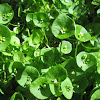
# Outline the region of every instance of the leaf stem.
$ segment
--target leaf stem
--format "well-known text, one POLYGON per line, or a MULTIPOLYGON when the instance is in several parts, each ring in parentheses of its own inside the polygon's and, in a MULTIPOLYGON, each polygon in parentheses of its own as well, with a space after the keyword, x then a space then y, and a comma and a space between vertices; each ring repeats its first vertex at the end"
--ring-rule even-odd
POLYGON ((45 43, 48 48, 50 48, 48 44, 48 39, 45 33, 45 29, 43 28, 42 27, 43 34, 45 38, 46 42, 45 43))
POLYGON ((100 48, 92 47, 85 46, 82 42, 81 44, 84 48, 91 49, 95 49, 93 50, 97 49, 100 49, 100 48))
POLYGON ((76 45, 75 52, 75 59, 77 55, 78 44, 79 46, 79 42, 78 40, 76 45))

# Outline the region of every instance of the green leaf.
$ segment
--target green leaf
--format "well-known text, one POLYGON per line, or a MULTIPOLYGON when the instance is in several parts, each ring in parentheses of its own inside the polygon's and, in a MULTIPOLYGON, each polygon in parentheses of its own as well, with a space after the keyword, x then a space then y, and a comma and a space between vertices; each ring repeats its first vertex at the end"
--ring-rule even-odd
POLYGON ((91 35, 92 36, 98 36, 100 33, 100 23, 89 23, 89 24, 85 26, 87 30, 91 35))
POLYGON ((4 50, 5 49, 6 49, 10 42, 11 36, 10 30, 5 26, 4 25, 0 25, 0 51, 4 50))
POLYGON ((53 95, 57 97, 57 96, 61 96, 62 94, 61 86, 59 82, 58 84, 49 84, 50 88, 50 92, 51 91, 53 95))
MULTIPOLYGON (((3 94, 4 94, 4 93, 0 87, 0 93, 3 94)), ((1 74, 1 73, 0 72, 0 74, 1 74)))
POLYGON ((80 3, 78 5, 74 4, 70 7, 69 8, 68 10, 70 14, 72 14, 77 18, 78 18, 85 14, 86 12, 86 10, 84 6, 80 3))
POLYGON ((97 14, 100 18, 100 7, 97 11, 97 14))
POLYGON ((91 96, 90 100, 99 100, 100 98, 100 89, 99 89, 95 91, 91 96))
POLYGON ((44 48, 42 49, 41 50, 41 58, 42 62, 48 64, 49 65, 53 65, 55 62, 55 48, 44 48))
POLYGON ((19 38, 14 35, 10 37, 12 38, 11 39, 10 44, 14 46, 20 46, 20 42, 19 38))
POLYGON ((97 71, 100 75, 100 52, 93 52, 92 54, 96 57, 97 63, 97 71))
POLYGON ((94 55, 90 54, 86 52, 81 52, 77 55, 76 62, 77 60, 77 65, 84 71, 88 70, 91 66, 91 71, 93 67, 94 70, 96 67, 97 61, 94 55))
POLYGON ((67 6, 71 6, 73 4, 72 0, 60 0, 63 4, 67 6))
POLYGON ((23 10, 22 5, 19 5, 18 12, 18 17, 22 17, 21 16, 23 10))
POLYGON ((47 14, 45 13, 39 12, 35 12, 33 16, 33 21, 36 26, 41 27, 47 27, 49 24, 49 18, 47 14))
POLYGON ((38 45, 36 44, 42 43, 42 42, 44 38, 43 32, 39 29, 36 29, 32 30, 32 33, 29 38, 29 45, 33 46, 34 45, 38 45))
POLYGON ((11 6, 9 4, 5 3, 4 4, 0 4, 0 10, 1 8, 0 13, 0 24, 6 24, 10 21, 11 21, 14 15, 14 11, 13 11, 11 6))
POLYGON ((15 92, 11 97, 10 100, 24 100, 24 99, 23 95, 19 92, 15 92))
POLYGON ((85 92, 85 90, 88 86, 88 81, 85 75, 80 75, 78 76, 72 81, 73 85, 73 89, 75 93, 82 93, 84 90, 85 92))
POLYGON ((72 44, 68 41, 63 40, 59 45, 59 49, 61 49, 61 52, 65 54, 69 54, 72 50, 72 44))
POLYGON ((92 3, 94 5, 100 5, 100 0, 93 0, 92 3))
POLYGON ((8 68, 10 74, 11 73, 12 73, 16 75, 18 73, 16 72, 20 72, 25 68, 24 65, 20 62, 15 62, 17 61, 13 62, 15 61, 11 62, 10 63, 10 64, 8 68))
POLYGON ((56 66, 51 67, 46 74, 46 78, 49 83, 58 84, 60 82, 64 81, 65 80, 67 76, 67 72, 65 68, 60 65, 56 65, 56 66))
POLYGON ((61 84, 62 92, 64 96, 68 99, 71 99, 73 95, 73 88, 71 80, 67 77, 61 84))
POLYGON ((41 99, 47 99, 51 94, 49 87, 45 82, 46 82, 46 79, 44 77, 40 77, 38 78, 34 81, 32 83, 30 86, 30 91, 36 98, 41 99))
POLYGON ((14 60, 15 61, 24 62, 24 53, 20 51, 19 51, 15 53, 14 54, 13 58, 14 60))
POLYGON ((26 21, 29 22, 33 22, 33 14, 35 13, 28 13, 26 17, 26 21))
POLYGON ((52 32, 55 37, 61 39, 67 39, 67 38, 72 36, 73 34, 74 36, 75 30, 75 23, 70 17, 65 14, 60 14, 54 21, 52 25, 52 32))
POLYGON ((84 27, 80 25, 76 25, 76 30, 75 35, 76 39, 81 40, 79 41, 85 42, 89 41, 91 38, 91 36, 84 27))
POLYGON ((23 87, 28 87, 35 79, 39 77, 39 73, 37 69, 35 67, 31 66, 26 66, 26 68, 19 74, 17 74, 16 79, 19 84, 23 87))

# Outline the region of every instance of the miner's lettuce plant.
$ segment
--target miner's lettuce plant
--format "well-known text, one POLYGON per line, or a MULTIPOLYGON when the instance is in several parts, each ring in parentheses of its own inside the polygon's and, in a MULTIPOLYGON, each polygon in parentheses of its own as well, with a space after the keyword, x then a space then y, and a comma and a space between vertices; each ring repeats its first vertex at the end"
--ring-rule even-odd
POLYGON ((91 100, 100 99, 100 40, 100 0, 11 0, 0 0, 0 100, 45 100, 43 99, 50 100, 91 100))

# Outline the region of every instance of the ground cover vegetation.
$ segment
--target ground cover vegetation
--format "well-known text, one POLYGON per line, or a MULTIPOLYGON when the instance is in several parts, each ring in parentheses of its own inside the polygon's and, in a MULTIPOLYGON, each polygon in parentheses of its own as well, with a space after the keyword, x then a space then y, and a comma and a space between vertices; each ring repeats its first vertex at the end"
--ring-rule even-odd
POLYGON ((49 100, 100 100, 100 0, 0 0, 0 100, 42 100, 44 99, 49 100))

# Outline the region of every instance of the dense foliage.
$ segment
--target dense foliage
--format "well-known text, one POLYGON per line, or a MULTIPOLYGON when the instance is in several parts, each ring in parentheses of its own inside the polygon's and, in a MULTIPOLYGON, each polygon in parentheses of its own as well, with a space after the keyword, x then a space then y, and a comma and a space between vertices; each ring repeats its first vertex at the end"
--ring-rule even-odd
POLYGON ((0 100, 37 100, 41 99, 52 100, 68 100, 66 99, 75 100, 100 100, 100 0, 0 0, 0 100))

